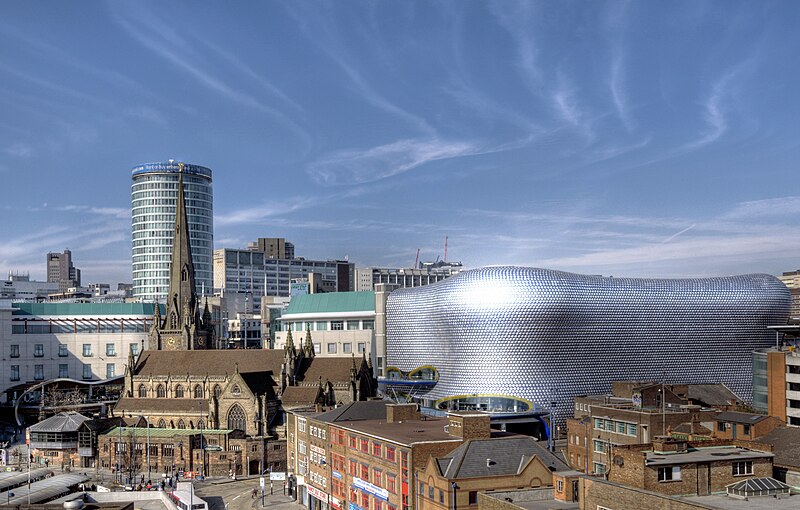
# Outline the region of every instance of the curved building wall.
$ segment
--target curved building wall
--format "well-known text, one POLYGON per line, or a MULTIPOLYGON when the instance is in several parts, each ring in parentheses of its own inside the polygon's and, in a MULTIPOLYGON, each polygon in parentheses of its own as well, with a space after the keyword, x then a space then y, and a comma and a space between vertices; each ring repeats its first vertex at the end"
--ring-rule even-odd
POLYGON ((671 382, 722 383, 747 400, 751 400, 751 351, 772 345, 775 336, 765 326, 786 323, 790 304, 789 290, 773 276, 759 274, 703 279, 644 279, 600 277, 527 267, 489 267, 462 272, 444 281, 423 287, 397 290, 389 295, 387 305, 387 364, 406 372, 427 364, 436 367, 440 380, 425 398, 438 399, 463 395, 506 395, 530 401, 535 407, 548 409, 555 400, 560 421, 572 413, 572 398, 576 395, 606 392, 615 380, 661 380, 662 376, 671 382))
MULTIPOLYGON (((175 218, 179 166, 181 162, 171 160, 166 162, 139 165, 132 169, 132 261, 133 295, 147 301, 164 301, 169 288, 169 274, 175 218)), ((213 292, 213 207, 212 174, 210 169, 197 165, 183 164, 184 188, 189 228, 190 241, 198 295, 204 288, 209 295, 213 292)))

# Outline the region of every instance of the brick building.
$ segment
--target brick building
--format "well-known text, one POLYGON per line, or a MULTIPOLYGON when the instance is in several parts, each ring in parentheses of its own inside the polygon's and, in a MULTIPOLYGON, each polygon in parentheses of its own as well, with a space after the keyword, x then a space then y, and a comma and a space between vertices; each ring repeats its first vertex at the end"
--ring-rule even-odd
POLYGON ((327 510, 328 506, 336 510, 405 510, 416 509, 417 486, 413 478, 416 471, 424 470, 430 456, 444 456, 466 440, 490 437, 489 416, 482 413, 451 413, 445 418, 421 417, 415 404, 390 404, 374 401, 356 403, 323 413, 290 413, 287 425, 288 429, 289 470, 297 480, 299 500, 313 509, 327 510))
POLYGON ((574 417, 567 420, 567 462, 575 469, 590 473, 603 474, 610 464, 608 448, 619 445, 649 443, 653 437, 667 435, 687 422, 699 422, 710 429, 719 410, 690 403, 704 400, 712 400, 726 408, 736 405, 737 397, 722 385, 702 385, 703 391, 694 390, 694 399, 690 398, 691 390, 694 385, 626 381, 613 383, 611 395, 577 396, 574 400, 574 417), (718 386, 717 391, 711 391, 707 386, 718 386))
POLYGON ((729 411, 718 414, 716 417, 713 432, 714 437, 718 439, 729 439, 752 440, 767 434, 776 428, 785 425, 779 418, 758 414, 729 411))
POLYGON ((478 504, 478 496, 480 492, 528 487, 553 487, 554 471, 568 471, 568 467, 534 438, 527 436, 512 436, 487 439, 470 439, 444 457, 431 457, 423 470, 415 473, 418 486, 418 496, 417 510, 451 510, 474 507, 478 504))
POLYGON ((613 465, 606 473, 607 480, 634 487, 670 495, 705 495, 717 492, 724 492, 726 486, 749 477, 772 477, 773 456, 770 445, 740 441, 706 441, 694 443, 660 436, 652 444, 616 446, 612 450, 613 465))

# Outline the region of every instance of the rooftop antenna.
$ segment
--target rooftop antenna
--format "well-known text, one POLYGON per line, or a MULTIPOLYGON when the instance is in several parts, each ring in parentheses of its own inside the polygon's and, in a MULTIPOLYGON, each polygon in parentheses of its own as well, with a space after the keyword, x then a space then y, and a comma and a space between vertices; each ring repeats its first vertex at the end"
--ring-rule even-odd
POLYGON ((446 262, 447 260, 448 242, 448 236, 446 236, 445 239, 445 246, 444 251, 443 262, 446 262))
POLYGON ((416 269, 418 268, 419 262, 420 249, 418 247, 416 254, 415 262, 413 267, 416 269))

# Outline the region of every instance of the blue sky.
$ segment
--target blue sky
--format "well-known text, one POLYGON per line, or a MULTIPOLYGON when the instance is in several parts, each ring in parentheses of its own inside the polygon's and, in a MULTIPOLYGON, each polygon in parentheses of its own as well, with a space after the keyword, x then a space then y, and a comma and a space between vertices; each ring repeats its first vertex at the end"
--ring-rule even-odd
POLYGON ((516 264, 619 276, 688 276, 787 271, 799 267, 797 162, 800 149, 798 2, 698 2, 679 2, 80 2, 5 2, 0 5, 0 179, 4 189, 0 227, 0 271, 26 271, 44 279, 44 253, 70 248, 86 283, 130 281, 130 167, 171 158, 211 167, 214 173, 215 247, 241 247, 258 237, 284 237, 296 243, 298 255, 313 258, 349 258, 358 265, 410 266, 419 247, 424 261, 443 256, 445 236, 449 236, 448 258, 469 266, 516 264))

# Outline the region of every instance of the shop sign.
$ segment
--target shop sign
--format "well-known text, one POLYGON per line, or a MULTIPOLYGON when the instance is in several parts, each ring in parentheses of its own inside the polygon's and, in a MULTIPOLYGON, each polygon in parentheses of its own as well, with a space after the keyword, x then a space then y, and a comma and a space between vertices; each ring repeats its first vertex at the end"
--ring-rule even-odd
POLYGON ((354 480, 354 486, 359 489, 387 502, 389 495, 388 490, 387 490, 374 485, 362 479, 355 477, 354 480))
POLYGON ((341 510, 341 500, 331 495, 330 497, 331 501, 331 506, 337 510, 341 510))
POLYGON ((308 485, 307 490, 310 495, 314 497, 318 500, 327 503, 328 499, 328 495, 315 487, 308 485))
POLYGON ((350 501, 349 506, 349 510, 365 510, 363 509, 354 503, 350 501))
POLYGON ((332 474, 333 477, 338 479, 342 479, 343 477, 342 473, 339 472, 333 469, 332 474))

